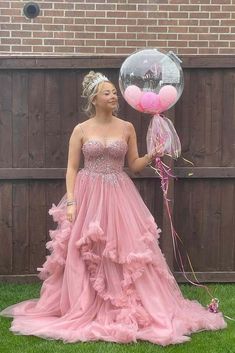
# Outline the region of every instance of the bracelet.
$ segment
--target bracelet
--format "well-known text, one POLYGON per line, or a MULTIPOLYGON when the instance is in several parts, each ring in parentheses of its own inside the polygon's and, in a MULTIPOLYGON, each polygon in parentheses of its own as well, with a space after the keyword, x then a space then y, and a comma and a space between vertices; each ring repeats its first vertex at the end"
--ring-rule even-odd
POLYGON ((152 159, 149 154, 148 152, 147 154, 144 155, 148 158, 148 164, 146 165, 150 165, 152 163, 152 159))
POLYGON ((75 204, 76 204, 76 200, 70 200, 72 201, 67 201, 67 206, 69 206, 75 204))

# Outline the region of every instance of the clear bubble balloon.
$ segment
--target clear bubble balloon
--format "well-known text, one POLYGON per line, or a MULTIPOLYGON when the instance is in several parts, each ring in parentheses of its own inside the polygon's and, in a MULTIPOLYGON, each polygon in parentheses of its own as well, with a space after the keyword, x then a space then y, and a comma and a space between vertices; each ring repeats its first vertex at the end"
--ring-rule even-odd
POLYGON ((141 112, 153 114, 157 114, 165 111, 172 107, 179 99, 182 93, 184 84, 182 69, 180 65, 181 61, 171 50, 167 53, 160 52, 156 49, 145 49, 136 52, 128 57, 123 63, 120 70, 119 81, 120 90, 125 100, 135 109, 141 112))

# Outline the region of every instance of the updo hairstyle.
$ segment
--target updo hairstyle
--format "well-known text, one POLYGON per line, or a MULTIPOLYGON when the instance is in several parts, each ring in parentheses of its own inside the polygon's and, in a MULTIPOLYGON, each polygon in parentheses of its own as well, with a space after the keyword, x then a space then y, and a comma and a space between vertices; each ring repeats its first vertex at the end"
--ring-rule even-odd
MULTIPOLYGON (((112 82, 105 77, 103 73, 91 71, 84 77, 82 84, 83 89, 82 96, 83 97, 87 99, 87 102, 84 108, 84 112, 90 117, 93 117, 95 114, 95 107, 93 103, 92 102, 95 96, 98 94, 100 85, 101 83, 106 82, 113 84, 112 82), (95 82, 98 81, 98 83, 95 82)), ((117 114, 117 110, 116 108, 113 112, 114 116, 115 115, 117 114)))

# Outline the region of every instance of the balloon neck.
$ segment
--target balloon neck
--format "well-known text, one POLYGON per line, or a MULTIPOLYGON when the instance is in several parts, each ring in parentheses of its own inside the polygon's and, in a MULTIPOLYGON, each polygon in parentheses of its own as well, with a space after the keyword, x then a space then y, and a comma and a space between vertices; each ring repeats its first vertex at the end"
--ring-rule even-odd
POLYGON ((162 113, 155 113, 153 117, 157 118, 161 117, 159 118, 165 118, 165 115, 162 113))
POLYGON ((173 51, 169 51, 168 54, 172 59, 174 59, 180 63, 182 63, 182 61, 173 51))
POLYGON ((160 114, 159 113, 155 113, 152 118, 159 118, 160 116, 160 114))

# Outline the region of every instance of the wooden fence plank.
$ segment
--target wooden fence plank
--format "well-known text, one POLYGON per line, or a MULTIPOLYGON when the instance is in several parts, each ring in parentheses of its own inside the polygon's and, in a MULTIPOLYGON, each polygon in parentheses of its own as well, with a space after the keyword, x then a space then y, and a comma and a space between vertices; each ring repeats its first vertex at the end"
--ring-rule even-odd
POLYGON ((60 86, 62 82, 61 81, 58 71, 55 70, 48 72, 45 78, 45 89, 44 93, 45 101, 45 139, 45 157, 46 155, 45 163, 45 167, 60 167, 64 166, 63 163, 61 151, 61 90, 60 86))
POLYGON ((13 222, 14 226, 13 231, 13 274, 29 273, 29 251, 30 237, 28 225, 29 225, 29 209, 28 186, 28 182, 14 182, 13 187, 13 222))
POLYGON ((47 211, 46 196, 46 188, 45 183, 39 182, 29 182, 29 235, 30 239, 29 250, 29 273, 37 273, 38 264, 42 264, 45 260, 45 245, 47 238, 47 231, 46 222, 47 220, 46 215, 47 211))
POLYGON ((6 167, 12 167, 12 146, 13 148, 12 139, 12 74, 10 71, 0 72, 0 83, 1 81, 0 88, 0 164, 1 168, 6 167))
POLYGON ((12 167, 19 167, 21 168, 28 167, 29 156, 28 155, 28 123, 29 119, 28 114, 28 73, 25 71, 21 71, 19 72, 14 72, 12 78, 13 82, 12 87, 12 109, 13 127, 12 131, 13 137, 13 163, 12 167))
POLYGON ((28 104, 29 124, 28 122, 29 130, 29 139, 28 143, 29 147, 29 168, 43 168, 45 165, 45 148, 44 150, 45 142, 45 136, 44 132, 45 126, 44 116, 45 112, 44 101, 44 92, 45 76, 43 72, 38 71, 34 71, 29 74, 28 93, 28 104))
POLYGON ((1 231, 0 233, 1 237, 0 256, 0 274, 6 274, 11 273, 13 268, 12 261, 13 263, 13 221, 12 198, 12 184, 8 182, 0 183, 0 227, 1 231))

